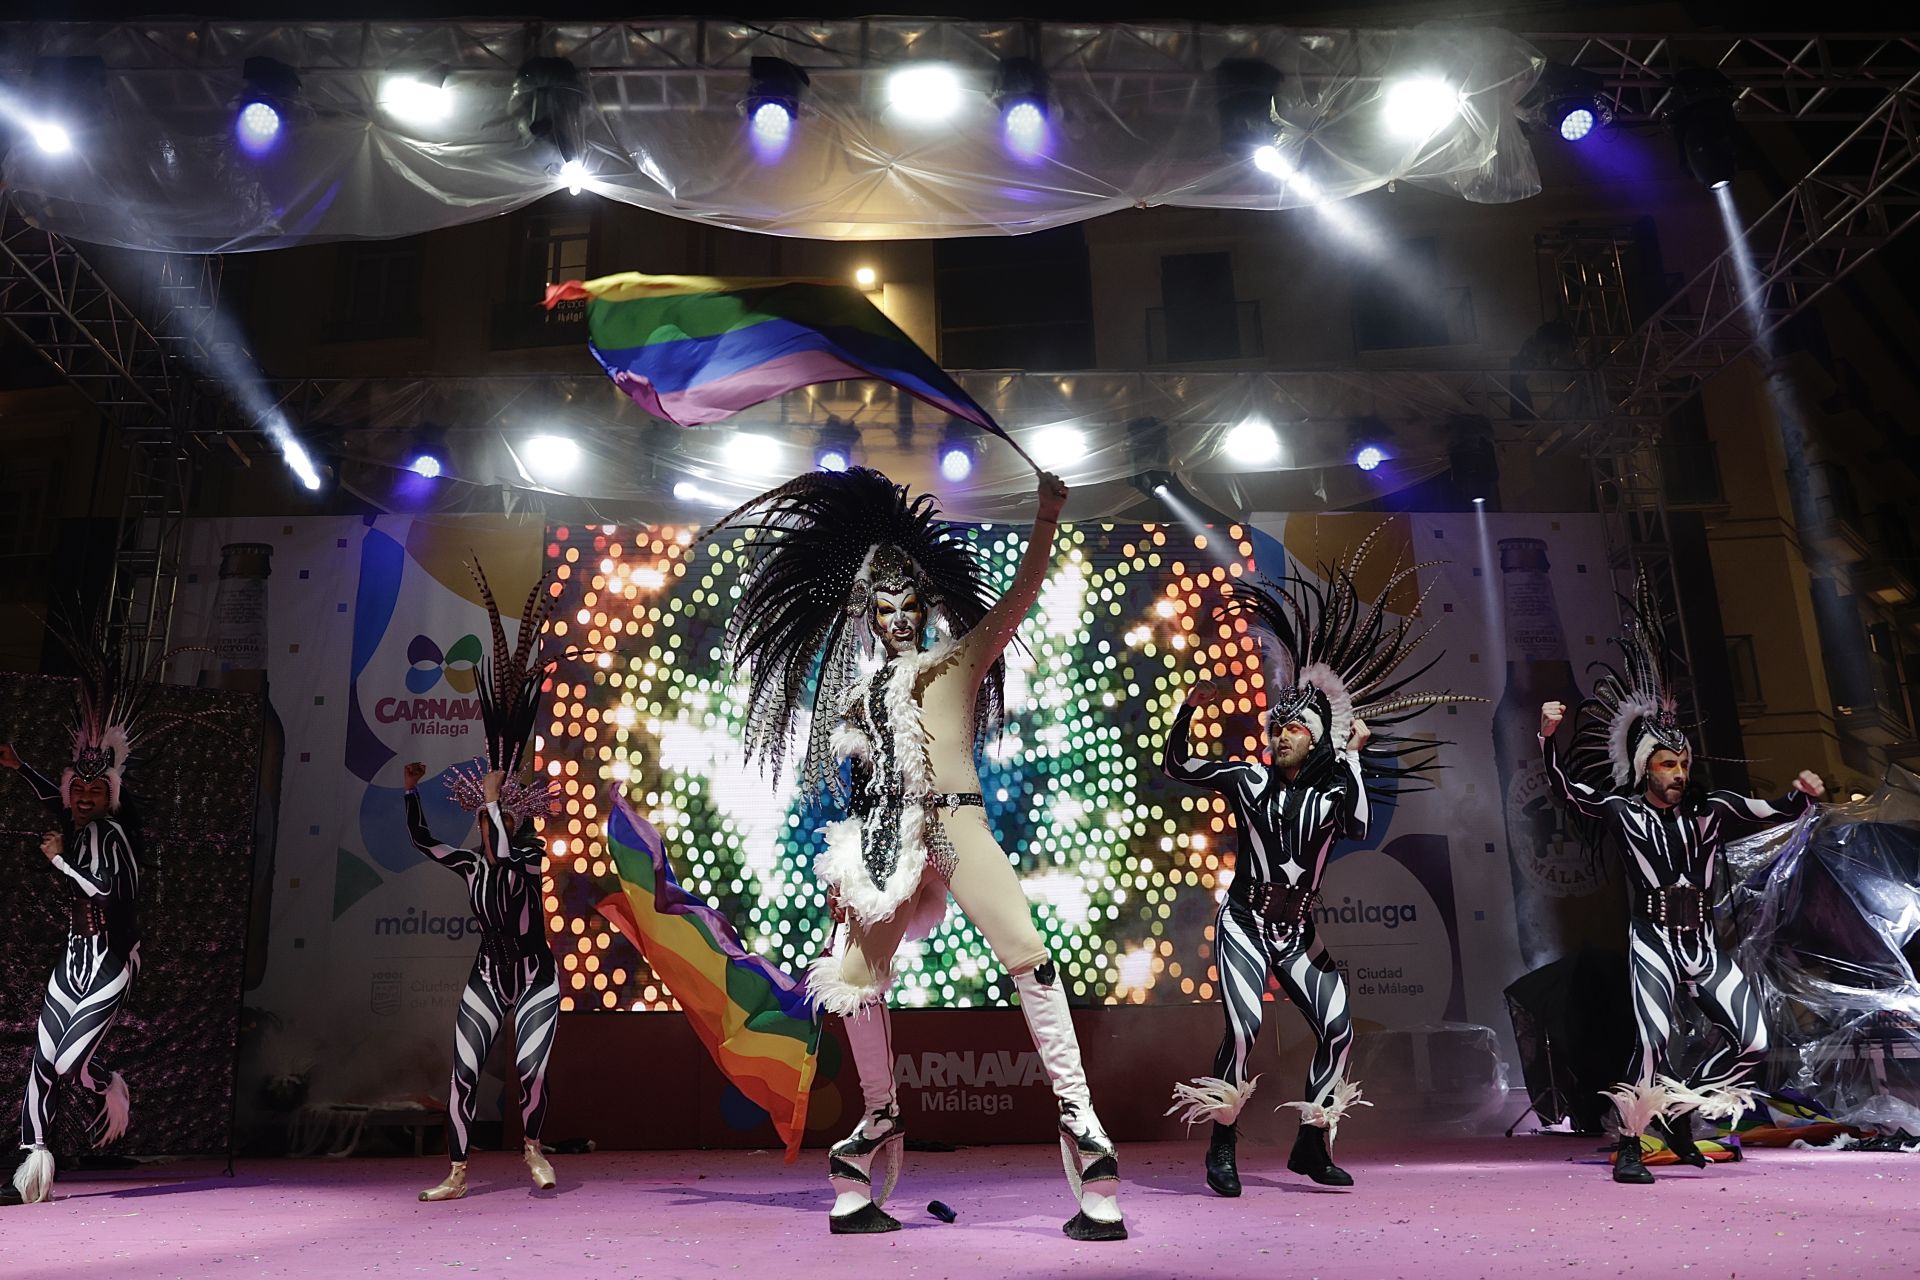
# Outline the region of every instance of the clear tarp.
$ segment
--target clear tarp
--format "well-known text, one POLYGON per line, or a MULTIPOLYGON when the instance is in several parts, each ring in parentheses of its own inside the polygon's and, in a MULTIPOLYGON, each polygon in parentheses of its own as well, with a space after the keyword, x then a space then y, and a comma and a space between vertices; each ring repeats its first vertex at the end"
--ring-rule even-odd
MULTIPOLYGON (((816 465, 823 451, 837 446, 849 463, 876 467, 917 490, 932 489, 952 518, 987 521, 1031 518, 1034 475, 1002 441, 871 380, 821 384, 754 407, 708 429, 658 423, 598 375, 363 380, 262 387, 344 485, 380 510, 538 510, 577 521, 672 520, 699 522, 816 465), (430 479, 408 470, 423 453, 435 457, 440 473, 430 479), (573 454, 544 442, 556 437, 572 442, 573 454), (947 455, 956 447, 968 455, 965 469, 947 455)), ((1411 372, 1382 377, 1363 373, 1081 373, 1066 375, 965 371, 954 376, 1029 452, 1073 487, 1069 517, 1167 519, 1169 495, 1179 518, 1206 521, 1221 513, 1361 507, 1448 471, 1460 447, 1492 448, 1483 390, 1508 385, 1500 375, 1469 382, 1411 372), (1355 463, 1356 422, 1371 421, 1383 459, 1369 471, 1355 463), (1391 402, 1393 418, 1367 416, 1391 402)))
POLYGON ((720 226, 792 236, 856 240, 1020 233, 1152 204, 1254 209, 1320 205, 1400 181, 1488 203, 1523 199, 1540 186, 1515 110, 1543 63, 1531 47, 1505 31, 1437 25, 1374 31, 1152 24, 1096 25, 896 19, 753 24, 681 17, 620 23, 312 23, 153 21, 126 24, 14 23, 0 29, 0 110, 17 124, 56 118, 74 142, 62 155, 17 144, 3 166, 9 194, 37 224, 80 240, 167 251, 230 252, 338 239, 399 237, 501 214, 575 182, 609 199, 720 226), (297 91, 279 87, 280 133, 257 155, 236 145, 236 114, 247 98, 246 61, 269 57, 298 75, 297 91), (808 76, 783 141, 756 127, 746 109, 753 59, 780 57, 808 76), (892 96, 892 71, 943 63, 955 76, 950 113, 929 122, 892 96), (1028 59, 1043 71, 1045 114, 1009 136, 1002 113, 1014 100, 995 91, 1008 59, 1028 59), (521 65, 534 56, 568 59, 580 75, 578 91, 514 92, 521 65), (105 76, 98 88, 63 92, 40 59, 99 57, 105 76), (388 80, 405 70, 442 81, 431 121, 388 80), (1240 141, 1223 138, 1222 83, 1257 86, 1231 101, 1240 141), (536 103, 559 127, 538 141, 523 126, 536 103), (1251 143, 1271 147, 1256 165, 1251 143))
POLYGON ((1898 780, 1863 802, 1823 807, 1815 817, 1728 848, 1741 963, 1761 993, 1774 1043, 1774 1083, 1804 1092, 1842 1123, 1920 1135, 1920 893, 1920 797, 1913 775, 1897 772, 1898 780))

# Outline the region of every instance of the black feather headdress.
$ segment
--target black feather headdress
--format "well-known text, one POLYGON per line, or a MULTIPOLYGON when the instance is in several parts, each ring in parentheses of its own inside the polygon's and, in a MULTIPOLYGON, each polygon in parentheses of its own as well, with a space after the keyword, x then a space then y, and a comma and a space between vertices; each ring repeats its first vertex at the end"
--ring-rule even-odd
MULTIPOLYGON (((800 779, 805 793, 839 786, 829 744, 833 723, 873 639, 867 618, 872 590, 907 580, 916 585, 931 620, 938 620, 957 638, 978 624, 992 604, 979 561, 963 530, 940 518, 934 495, 912 496, 877 470, 852 468, 808 473, 749 501, 713 525, 703 537, 725 530, 744 532, 741 594, 725 635, 729 660, 749 681, 747 754, 779 771, 802 709, 812 714, 800 779)), ((996 661, 978 698, 980 728, 999 721, 1005 664, 996 661)))
POLYGON ((1662 747, 1681 753, 1690 750, 1687 735, 1679 720, 1670 669, 1672 661, 1663 613, 1648 577, 1640 571, 1631 597, 1622 597, 1624 634, 1613 639, 1622 659, 1619 668, 1603 662, 1590 663, 1589 670, 1599 672, 1590 695, 1578 708, 1573 749, 1569 758, 1569 773, 1602 791, 1625 791, 1638 787, 1654 749, 1662 747))
POLYGON ((483 662, 476 690, 486 742, 485 769, 478 768, 479 761, 453 784, 454 798, 470 811, 481 807, 480 777, 488 770, 498 770, 508 777, 502 788, 502 805, 523 818, 547 808, 548 787, 537 782, 532 789, 520 787, 515 776, 537 723, 542 701, 542 689, 550 663, 540 655, 540 641, 555 601, 547 589, 550 570, 543 570, 526 599, 514 645, 508 645, 501 611, 477 556, 468 566, 489 617, 492 647, 483 662))
POLYGON ((1408 690, 1443 654, 1404 674, 1399 668, 1432 631, 1414 628, 1419 605, 1396 619, 1385 607, 1390 594, 1427 564, 1397 567, 1373 601, 1364 600, 1354 579, 1379 534, 1376 528, 1345 561, 1322 567, 1323 586, 1291 574, 1278 582, 1233 582, 1217 614, 1223 618, 1246 617, 1273 638, 1279 660, 1269 682, 1268 723, 1302 722, 1314 730, 1316 757, 1345 748, 1355 719, 1364 720, 1373 734, 1361 754, 1362 772, 1371 789, 1385 794, 1404 790, 1411 781, 1429 782, 1439 744, 1392 731, 1435 705, 1485 700, 1451 692, 1413 692, 1408 690), (1412 760, 1406 756, 1415 749, 1427 753, 1412 760))

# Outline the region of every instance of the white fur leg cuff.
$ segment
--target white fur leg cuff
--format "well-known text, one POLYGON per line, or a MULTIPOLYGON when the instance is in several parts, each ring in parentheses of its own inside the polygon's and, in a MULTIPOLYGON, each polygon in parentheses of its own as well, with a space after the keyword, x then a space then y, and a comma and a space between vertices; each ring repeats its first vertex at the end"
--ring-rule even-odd
POLYGON ((822 1010, 845 1017, 855 1016, 882 1001, 891 977, 883 975, 871 985, 851 983, 842 978, 842 958, 837 955, 824 955, 813 962, 809 969, 806 987, 809 995, 822 1010))
POLYGON ((1281 1104, 1283 1108, 1293 1108, 1300 1112, 1302 1124, 1324 1128, 1328 1131, 1328 1141, 1330 1146, 1336 1136, 1339 1123, 1353 1107, 1374 1105, 1362 1099, 1360 1083, 1335 1078, 1324 1102, 1295 1101, 1281 1104))
POLYGON ((1656 1083, 1663 1088, 1667 1098, 1667 1113, 1671 1115, 1696 1110, 1707 1120, 1720 1123, 1730 1123, 1755 1105, 1756 1091, 1732 1079, 1693 1088, 1668 1076, 1659 1076, 1656 1083))
POLYGON ((1662 1078, 1649 1085, 1622 1083, 1600 1092, 1602 1096, 1613 1102, 1617 1112, 1617 1134, 1624 1136, 1641 1136, 1655 1120, 1664 1118, 1673 1104, 1673 1097, 1662 1078))
POLYGON ((1208 1122, 1226 1125, 1233 1125, 1255 1091, 1258 1076, 1239 1086, 1219 1077, 1199 1077, 1188 1083, 1176 1083, 1173 1089, 1173 1105, 1163 1114, 1172 1115, 1179 1111, 1182 1122, 1189 1127, 1208 1122))

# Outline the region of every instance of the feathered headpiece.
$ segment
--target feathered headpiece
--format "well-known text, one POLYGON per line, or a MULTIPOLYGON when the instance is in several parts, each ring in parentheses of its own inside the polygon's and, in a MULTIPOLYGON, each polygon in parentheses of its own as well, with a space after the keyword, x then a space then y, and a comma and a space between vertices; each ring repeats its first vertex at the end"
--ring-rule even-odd
MULTIPOLYGON (((834 719, 858 671, 858 658, 873 643, 869 607, 873 591, 917 587, 930 620, 939 620, 955 638, 977 625, 991 606, 981 567, 962 529, 941 519, 933 494, 912 497, 878 470, 853 468, 807 473, 744 504, 702 535, 730 529, 746 532, 740 600, 727 627, 726 644, 733 667, 749 677, 747 754, 780 769, 801 709, 812 714, 800 779, 805 793, 840 786, 829 743, 834 719)), ((1005 663, 996 661, 978 701, 981 728, 999 720, 1005 663)))
POLYGON ((1623 598, 1624 634, 1613 640, 1623 656, 1620 669, 1598 661, 1588 668, 1599 671, 1591 695, 1580 704, 1569 770, 1575 775, 1598 779, 1603 773, 1609 784, 1601 789, 1620 790, 1639 785, 1653 751, 1663 747, 1680 753, 1691 747, 1679 719, 1669 671, 1670 655, 1662 611, 1648 579, 1643 571, 1637 575, 1632 598, 1623 598))
MULTIPOLYGON (((549 571, 543 571, 527 597, 514 646, 507 644, 502 614, 477 557, 468 565, 490 619, 492 652, 484 661, 476 689, 486 741, 485 764, 513 779, 537 721, 548 664, 539 654, 539 643, 555 599, 546 589, 549 571)), ((476 785, 470 797, 456 788, 454 797, 470 812, 484 805, 476 785)))
POLYGON ((1425 779, 1435 764, 1432 742, 1420 741, 1429 754, 1408 763, 1396 763, 1416 739, 1384 731, 1405 723, 1433 705, 1485 700, 1449 692, 1408 692, 1408 687, 1435 664, 1442 654, 1408 674, 1397 674, 1404 661, 1425 639, 1431 629, 1413 630, 1419 603, 1396 621, 1385 606, 1393 590, 1428 564, 1397 567, 1372 603, 1364 601, 1353 579, 1379 535, 1376 528, 1343 563, 1323 567, 1324 587, 1296 576, 1260 583, 1233 581, 1217 614, 1224 618, 1247 616, 1271 636, 1279 653, 1269 688, 1268 724, 1301 723, 1316 743, 1343 750, 1358 718, 1374 732, 1362 754, 1362 773, 1376 790, 1398 790, 1408 779, 1425 779))
MULTIPOLYGON (((502 782, 499 802, 502 812, 523 823, 535 816, 553 813, 558 805, 557 783, 553 779, 538 777, 532 785, 524 785, 510 772, 502 782)), ((492 765, 485 757, 476 757, 472 761, 450 768, 447 786, 450 797, 466 812, 477 812, 486 806, 484 780, 492 765)))

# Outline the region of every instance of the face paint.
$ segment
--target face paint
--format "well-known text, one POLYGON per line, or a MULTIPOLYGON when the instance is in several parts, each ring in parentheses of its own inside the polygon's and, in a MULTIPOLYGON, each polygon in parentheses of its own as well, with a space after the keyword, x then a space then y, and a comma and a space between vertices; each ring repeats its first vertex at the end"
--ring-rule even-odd
POLYGON ((1296 721, 1288 721, 1270 728, 1269 744, 1275 766, 1284 769, 1297 768, 1303 764, 1312 750, 1313 742, 1310 730, 1304 725, 1296 721))
POLYGON ((920 650, 926 617, 917 589, 908 588, 902 591, 875 590, 872 599, 871 626, 890 657, 920 650))

